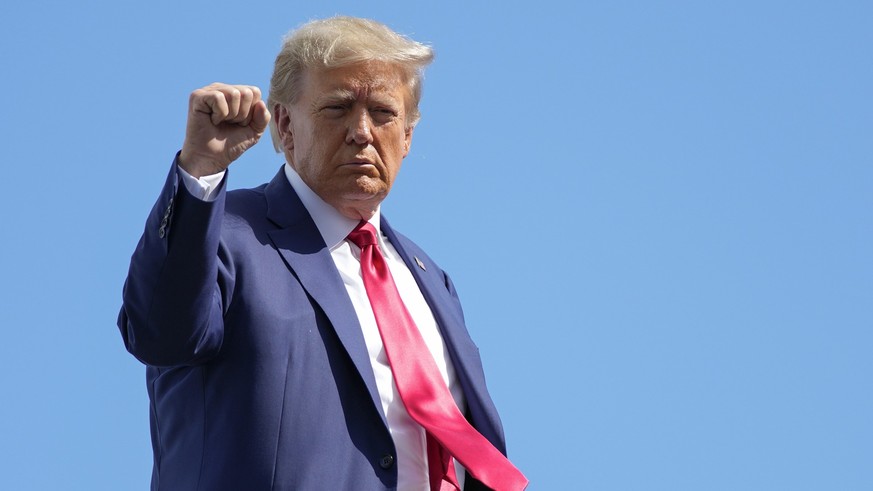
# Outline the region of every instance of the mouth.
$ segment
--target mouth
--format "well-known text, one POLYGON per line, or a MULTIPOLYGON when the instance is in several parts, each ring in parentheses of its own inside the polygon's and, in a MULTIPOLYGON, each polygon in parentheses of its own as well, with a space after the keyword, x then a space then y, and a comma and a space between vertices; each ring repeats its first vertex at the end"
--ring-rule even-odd
POLYGON ((377 165, 372 161, 368 159, 360 159, 356 158, 341 165, 344 167, 359 168, 364 169, 362 168, 375 169, 377 165))

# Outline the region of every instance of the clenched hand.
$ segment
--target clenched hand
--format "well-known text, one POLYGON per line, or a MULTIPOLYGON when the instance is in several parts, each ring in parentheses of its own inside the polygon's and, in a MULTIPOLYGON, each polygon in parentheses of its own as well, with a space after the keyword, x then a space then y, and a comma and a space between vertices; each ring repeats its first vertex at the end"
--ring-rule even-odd
POLYGON ((214 83, 196 90, 190 94, 186 134, 179 160, 180 167, 195 177, 213 174, 223 171, 246 151, 256 144, 268 126, 270 115, 265 103, 261 98, 261 90, 254 86, 214 83))

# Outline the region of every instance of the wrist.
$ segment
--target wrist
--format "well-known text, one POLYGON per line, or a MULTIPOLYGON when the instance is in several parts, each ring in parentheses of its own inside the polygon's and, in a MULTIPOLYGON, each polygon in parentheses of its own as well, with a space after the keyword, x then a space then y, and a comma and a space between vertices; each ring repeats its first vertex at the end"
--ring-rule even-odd
POLYGON ((227 167, 219 165, 207 159, 193 155, 183 148, 177 160, 179 167, 193 177, 196 178, 217 174, 223 172, 227 167))

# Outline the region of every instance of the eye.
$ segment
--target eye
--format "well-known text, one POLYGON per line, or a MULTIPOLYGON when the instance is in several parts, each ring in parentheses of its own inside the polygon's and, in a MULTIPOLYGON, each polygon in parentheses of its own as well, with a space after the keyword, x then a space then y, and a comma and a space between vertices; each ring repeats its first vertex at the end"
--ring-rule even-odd
POLYGON ((391 121, 398 116, 398 112, 392 108, 384 107, 378 107, 370 110, 374 120, 380 123, 386 123, 391 121))
POLYGON ((339 117, 343 115, 346 110, 346 106, 339 104, 329 104, 324 106, 319 110, 328 117, 339 117))

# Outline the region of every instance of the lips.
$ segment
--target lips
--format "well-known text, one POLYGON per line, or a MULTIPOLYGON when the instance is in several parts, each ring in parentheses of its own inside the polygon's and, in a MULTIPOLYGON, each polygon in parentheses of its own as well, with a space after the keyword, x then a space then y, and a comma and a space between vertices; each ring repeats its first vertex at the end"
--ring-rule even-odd
POLYGON ((366 176, 375 177, 379 175, 379 167, 372 161, 368 159, 357 159, 357 158, 340 165, 342 167, 355 174, 361 174, 366 176))
POLYGON ((355 159, 347 163, 349 165, 375 165, 375 162, 373 160, 366 158, 359 157, 355 157, 355 159))

